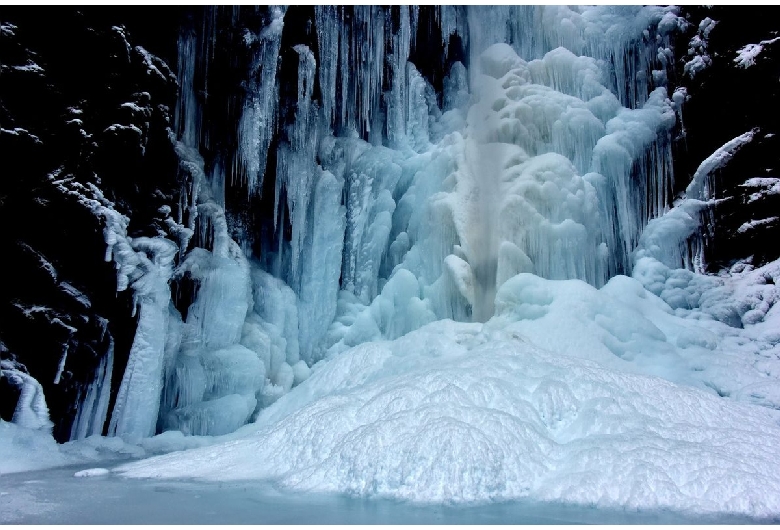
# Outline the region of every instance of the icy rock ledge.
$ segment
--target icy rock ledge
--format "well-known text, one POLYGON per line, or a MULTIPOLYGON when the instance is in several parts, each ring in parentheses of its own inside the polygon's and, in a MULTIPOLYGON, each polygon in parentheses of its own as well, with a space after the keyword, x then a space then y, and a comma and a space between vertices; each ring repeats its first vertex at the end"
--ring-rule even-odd
POLYGON ((477 324, 437 321, 394 341, 362 344, 327 362, 299 387, 262 412, 255 424, 244 427, 221 444, 122 465, 114 470, 127 477, 192 478, 214 481, 268 479, 290 489, 397 498, 418 502, 483 502, 526 498, 628 509, 667 509, 691 513, 736 513, 768 518, 780 514, 780 463, 774 454, 780 437, 780 412, 725 400, 703 391, 656 378, 622 372, 586 360, 552 353, 533 346, 520 334, 477 324))

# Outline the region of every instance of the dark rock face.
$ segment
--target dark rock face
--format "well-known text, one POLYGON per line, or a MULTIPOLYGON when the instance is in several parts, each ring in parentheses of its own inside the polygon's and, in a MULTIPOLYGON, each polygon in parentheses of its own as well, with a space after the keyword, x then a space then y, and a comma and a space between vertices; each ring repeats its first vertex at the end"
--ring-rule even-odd
POLYGON ((710 211, 710 234, 705 251, 709 272, 715 272, 740 260, 752 259, 753 265, 758 266, 780 257, 780 218, 780 185, 775 193, 770 192, 774 181, 766 180, 780 178, 780 85, 780 40, 765 45, 753 64, 746 68, 735 61, 739 51, 747 45, 770 41, 780 35, 780 8, 773 6, 764 8, 715 6, 708 8, 691 6, 682 8, 691 25, 687 34, 679 37, 677 50, 685 50, 684 39, 691 39, 697 34, 699 23, 708 16, 717 22, 708 35, 706 49, 711 65, 692 77, 683 71, 684 63, 691 59, 690 55, 678 59, 679 83, 687 87, 690 98, 683 107, 684 136, 677 140, 675 156, 675 172, 678 190, 683 190, 700 163, 726 142, 753 129, 757 131, 752 141, 734 155, 728 163, 715 173, 715 198, 724 200, 710 211))
MULTIPOLYGON (((0 61, 0 150, 3 154, 3 176, 0 180, 0 244, 4 250, 5 279, 0 285, 0 339, 5 345, 2 358, 13 359, 43 385, 58 441, 67 441, 79 402, 112 340, 115 347, 114 391, 117 387, 135 330, 131 292, 117 293, 115 265, 105 259, 104 221, 86 204, 102 195, 130 220, 128 231, 131 235, 159 235, 164 227, 160 206, 173 203, 177 189, 177 161, 170 142, 170 111, 176 99, 176 78, 164 61, 152 55, 134 41, 120 11, 48 8, 44 17, 35 9, 3 9, 0 61)), ((151 30, 146 37, 163 50, 165 40, 175 43, 176 24, 167 19, 169 38, 151 30)), ((3 401, 13 394, 12 385, 5 383, 3 401)), ((2 417, 9 421, 13 410, 3 406, 2 417)), ((137 11, 130 21, 142 27, 137 11)), ((166 51, 175 54, 175 44, 166 51)))

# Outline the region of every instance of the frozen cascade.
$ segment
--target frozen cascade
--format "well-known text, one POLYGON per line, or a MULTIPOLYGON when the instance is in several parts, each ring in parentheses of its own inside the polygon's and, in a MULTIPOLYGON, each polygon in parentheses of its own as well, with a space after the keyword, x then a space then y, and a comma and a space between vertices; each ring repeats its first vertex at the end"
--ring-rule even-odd
POLYGON ((396 338, 437 319, 488 321, 494 313, 495 292, 516 274, 531 273, 552 280, 581 279, 599 288, 617 273, 630 273, 645 225, 670 209, 672 182, 670 140, 678 108, 667 98, 665 68, 672 59, 672 34, 684 25, 671 8, 625 6, 580 8, 556 6, 439 7, 426 14, 421 7, 315 6, 303 42, 296 42, 286 7, 233 11, 229 22, 246 30, 239 44, 246 47, 245 95, 236 104, 236 153, 211 153, 211 124, 202 123, 207 97, 199 97, 198 79, 205 77, 219 33, 213 30, 215 12, 208 11, 202 34, 183 30, 179 43, 180 97, 175 119, 183 187, 179 206, 177 252, 163 273, 147 277, 189 288, 191 296, 174 309, 167 284, 138 297, 141 321, 131 357, 153 358, 136 376, 125 374, 110 431, 135 437, 173 428, 189 434, 220 434, 236 429, 308 377, 316 362, 363 342, 396 338), (415 64, 422 20, 437 25, 443 47, 444 79, 432 80, 425 63, 415 64), (250 211, 232 212, 230 187, 245 191, 250 211), (298 68, 281 68, 282 57, 294 57, 298 68), (142 408, 132 405, 134 396, 151 396, 142 408), (469 56, 450 57, 451 43, 469 56), (262 197, 262 189, 274 189, 273 197, 262 197), (280 100, 295 107, 277 109, 280 100))

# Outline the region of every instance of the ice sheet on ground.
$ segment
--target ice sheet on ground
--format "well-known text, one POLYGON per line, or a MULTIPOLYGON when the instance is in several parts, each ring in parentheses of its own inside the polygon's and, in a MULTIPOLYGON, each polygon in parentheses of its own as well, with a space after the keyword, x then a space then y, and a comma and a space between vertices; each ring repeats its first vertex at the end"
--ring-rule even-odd
POLYGON ((701 517, 666 511, 641 511, 607 510, 589 506, 575 506, 558 503, 515 502, 473 506, 453 505, 416 505, 389 499, 362 499, 340 494, 290 494, 264 482, 207 483, 196 481, 161 480, 128 480, 113 474, 87 479, 72 476, 79 467, 70 466, 65 468, 16 474, 4 477, 0 484, 0 524, 255 524, 504 524, 597 523, 602 524, 727 523, 774 522, 778 520, 755 520, 730 514, 701 517))

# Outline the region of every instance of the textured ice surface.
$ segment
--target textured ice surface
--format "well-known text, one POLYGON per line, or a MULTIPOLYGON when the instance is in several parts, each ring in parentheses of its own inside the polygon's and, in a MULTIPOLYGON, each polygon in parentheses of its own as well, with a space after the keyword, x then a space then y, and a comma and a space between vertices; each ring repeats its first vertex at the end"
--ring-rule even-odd
POLYGON ((90 468, 79 471, 74 474, 74 477, 79 478, 98 477, 105 476, 111 473, 109 469, 103 468, 90 468))
MULTIPOLYGON (((705 391, 614 368, 575 356, 539 348, 521 333, 494 320, 491 326, 437 321, 392 342, 373 342, 353 348, 320 366, 306 382, 261 413, 254 425, 246 426, 219 445, 123 465, 118 469, 124 476, 165 478, 190 477, 209 480, 270 479, 288 488, 407 499, 422 502, 451 501, 481 501, 524 498, 632 508, 666 508, 696 513, 727 512, 763 516, 780 513, 780 465, 772 452, 780 436, 780 412, 726 400, 705 391)), ((504 288, 504 309, 540 318, 557 297, 539 288, 529 303, 509 303, 507 295, 527 292, 509 282, 504 288)), ((639 320, 631 330, 604 319, 603 327, 646 340, 660 340, 664 333, 639 320)), ((566 296, 588 303, 570 289, 566 296)), ((627 311, 624 321, 641 315, 627 311)))

